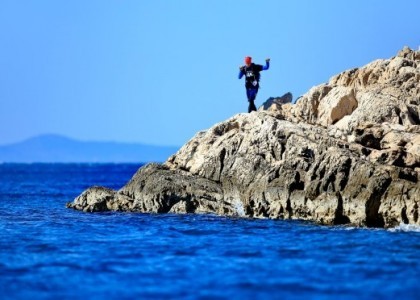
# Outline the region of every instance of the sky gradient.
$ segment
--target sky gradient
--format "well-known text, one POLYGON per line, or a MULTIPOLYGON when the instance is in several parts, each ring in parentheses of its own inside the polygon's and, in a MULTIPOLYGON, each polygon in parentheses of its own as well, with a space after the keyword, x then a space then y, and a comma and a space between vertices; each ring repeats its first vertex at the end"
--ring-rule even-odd
POLYGON ((262 73, 261 88, 256 101, 257 107, 269 97, 292 92, 295 99, 314 86, 328 81, 330 77, 344 70, 361 66, 375 59, 392 57, 405 45, 418 50, 420 43, 420 1, 411 0, 397 1, 372 0, 338 1, 321 0, 317 1, 199 1, 195 0, 113 1, 0 0, 0 144, 8 144, 41 134, 54 133, 82 140, 131 142, 159 145, 181 146, 196 133, 247 109, 244 82, 237 79, 238 69, 246 55, 252 56, 255 62, 263 64, 265 58, 271 57, 271 69, 262 73))

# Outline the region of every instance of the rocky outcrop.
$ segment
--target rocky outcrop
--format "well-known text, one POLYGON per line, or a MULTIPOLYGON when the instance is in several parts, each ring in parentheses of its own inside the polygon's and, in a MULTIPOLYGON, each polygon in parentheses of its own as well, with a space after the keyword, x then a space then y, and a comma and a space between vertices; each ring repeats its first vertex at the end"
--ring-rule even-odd
POLYGON ((291 103, 292 103, 293 97, 292 93, 289 92, 280 97, 271 97, 261 105, 260 110, 266 110, 273 106, 274 107, 278 109, 279 108, 284 104, 291 103))
POLYGON ((313 88, 294 104, 290 103, 291 95, 270 99, 256 112, 249 114, 239 114, 204 131, 198 133, 174 155, 163 164, 150 164, 140 168, 127 185, 118 191, 95 187, 89 188, 67 206, 86 211, 114 210, 165 213, 213 213, 221 215, 262 218, 287 219, 302 219, 324 224, 350 224, 355 226, 388 227, 402 223, 419 224, 420 184, 420 88, 420 53, 405 48, 393 59, 376 61, 364 67, 344 72, 332 78, 328 83, 313 88))

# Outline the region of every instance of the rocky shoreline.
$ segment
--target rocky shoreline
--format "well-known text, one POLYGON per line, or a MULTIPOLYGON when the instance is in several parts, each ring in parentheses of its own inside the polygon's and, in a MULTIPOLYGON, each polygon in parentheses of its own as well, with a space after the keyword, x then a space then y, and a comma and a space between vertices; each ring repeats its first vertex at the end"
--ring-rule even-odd
POLYGON ((198 133, 175 154, 162 164, 150 164, 140 168, 130 181, 118 191, 100 187, 91 187, 78 196, 68 207, 88 212, 107 211, 126 211, 156 213, 211 213, 230 216, 282 219, 298 219, 312 221, 322 224, 348 224, 353 226, 390 227, 403 223, 419 225, 420 183, 420 52, 405 48, 389 60, 377 60, 361 68, 346 71, 334 77, 327 83, 314 87, 293 105, 289 94, 281 98, 271 98, 260 107, 259 111, 248 114, 239 114, 204 131, 198 133))

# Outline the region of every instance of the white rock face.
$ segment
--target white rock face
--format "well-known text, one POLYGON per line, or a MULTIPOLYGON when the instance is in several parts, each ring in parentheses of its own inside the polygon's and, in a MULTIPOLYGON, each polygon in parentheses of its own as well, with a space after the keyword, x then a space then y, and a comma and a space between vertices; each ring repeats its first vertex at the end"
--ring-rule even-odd
POLYGON ((359 69, 350 70, 333 77, 328 83, 313 88, 293 105, 289 100, 290 96, 269 99, 259 111, 248 114, 239 114, 204 131, 198 133, 174 155, 161 165, 151 164, 140 169, 120 192, 96 187, 87 190, 67 206, 85 211, 118 210, 166 213, 211 213, 242 217, 303 219, 325 224, 349 224, 357 226, 390 227, 401 223, 420 224, 419 212, 420 196, 420 96, 420 53, 406 48, 390 60, 377 60, 359 69))
POLYGON ((312 88, 308 93, 302 96, 294 107, 280 108, 279 112, 287 119, 320 125, 326 127, 330 125, 345 126, 350 133, 357 127, 368 123, 377 124, 384 122, 405 125, 418 125, 420 113, 420 51, 413 51, 405 47, 396 57, 386 60, 377 60, 361 68, 346 71, 331 78, 329 82, 312 88), (350 116, 343 122, 339 123, 345 116, 350 116))
POLYGON ((318 106, 318 116, 319 122, 322 126, 326 126, 331 125, 342 119, 344 117, 351 114, 358 107, 358 103, 355 97, 355 93, 352 88, 344 87, 336 87, 329 92, 320 102, 318 106))

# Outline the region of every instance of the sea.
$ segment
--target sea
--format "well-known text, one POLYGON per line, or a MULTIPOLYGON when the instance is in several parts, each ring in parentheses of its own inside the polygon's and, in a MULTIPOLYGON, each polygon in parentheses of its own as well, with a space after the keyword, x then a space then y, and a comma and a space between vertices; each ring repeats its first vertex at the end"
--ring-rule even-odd
POLYGON ((86 213, 66 208, 65 204, 71 201, 88 187, 96 185, 120 189, 142 164, 4 164, 0 165, 0 299, 306 299, 420 299, 420 226, 402 225, 389 229, 374 229, 339 226, 322 226, 307 222, 287 220, 267 220, 192 214, 150 214, 111 212, 99 213, 86 213))

